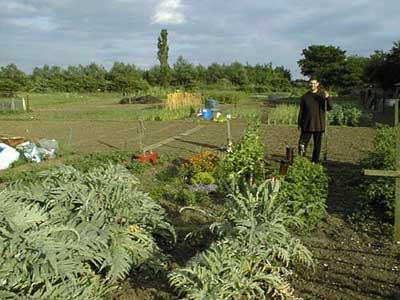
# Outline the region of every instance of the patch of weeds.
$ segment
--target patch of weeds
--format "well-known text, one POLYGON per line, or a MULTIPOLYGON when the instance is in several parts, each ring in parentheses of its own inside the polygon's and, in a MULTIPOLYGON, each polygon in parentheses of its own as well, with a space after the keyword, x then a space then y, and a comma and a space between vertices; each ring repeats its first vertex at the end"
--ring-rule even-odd
POLYGON ((70 159, 65 162, 66 165, 71 165, 76 169, 80 171, 86 172, 100 165, 108 163, 117 164, 121 164, 125 165, 131 159, 132 155, 132 151, 114 151, 112 152, 104 152, 92 153, 81 157, 77 159, 76 158, 70 159))

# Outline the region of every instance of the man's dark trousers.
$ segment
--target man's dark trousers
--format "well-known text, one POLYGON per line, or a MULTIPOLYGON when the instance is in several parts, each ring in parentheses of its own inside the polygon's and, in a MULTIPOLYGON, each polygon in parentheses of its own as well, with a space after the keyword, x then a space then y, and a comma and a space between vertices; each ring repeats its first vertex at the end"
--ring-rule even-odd
POLYGON ((322 131, 314 132, 303 132, 302 130, 300 137, 299 144, 303 144, 304 146, 304 150, 306 151, 308 145, 312 135, 313 137, 314 147, 312 157, 312 161, 318 164, 321 150, 322 139, 323 133, 322 131))

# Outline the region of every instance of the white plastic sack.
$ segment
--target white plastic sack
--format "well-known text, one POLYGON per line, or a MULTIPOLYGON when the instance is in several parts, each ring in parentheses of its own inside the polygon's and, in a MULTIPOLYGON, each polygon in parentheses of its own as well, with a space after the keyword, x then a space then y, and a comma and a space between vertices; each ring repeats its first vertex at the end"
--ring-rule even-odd
POLYGON ((33 143, 29 141, 27 141, 17 146, 17 149, 23 151, 24 156, 29 160, 30 160, 37 163, 41 162, 42 158, 42 156, 39 148, 33 143))
POLYGON ((9 168, 11 164, 19 159, 19 157, 20 153, 13 148, 3 143, 0 143, 0 170, 3 170, 9 168))

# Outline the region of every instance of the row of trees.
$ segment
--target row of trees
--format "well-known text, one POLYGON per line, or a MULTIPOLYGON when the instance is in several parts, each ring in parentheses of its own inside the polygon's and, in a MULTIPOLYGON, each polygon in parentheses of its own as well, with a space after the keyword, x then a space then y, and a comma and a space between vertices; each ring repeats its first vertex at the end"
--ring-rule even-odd
POLYGON ((302 57, 298 62, 301 69, 301 73, 306 76, 318 78, 325 86, 343 89, 348 89, 366 84, 374 84, 385 89, 391 88, 396 83, 400 82, 400 41, 394 43, 392 49, 385 53, 384 51, 376 51, 370 57, 352 56, 347 56, 346 51, 334 46, 317 45, 313 45, 303 50, 302 57))
POLYGON ((270 64, 252 66, 234 62, 229 65, 214 63, 206 67, 199 65, 195 65, 180 56, 168 71, 169 80, 164 78, 165 70, 158 65, 144 71, 133 64, 127 64, 120 62, 115 62, 111 69, 107 70, 102 66, 95 63, 85 66, 81 65, 64 68, 57 66, 46 66, 34 68, 32 74, 26 74, 14 64, 8 65, 0 68, 0 90, 9 91, 27 90, 40 92, 49 91, 62 91, 71 92, 78 91, 93 92, 98 90, 107 91, 131 92, 141 90, 145 90, 151 86, 161 86, 192 87, 208 85, 215 85, 226 87, 246 88, 251 87, 268 87, 279 90, 290 87, 290 72, 282 67, 274 67, 270 64))

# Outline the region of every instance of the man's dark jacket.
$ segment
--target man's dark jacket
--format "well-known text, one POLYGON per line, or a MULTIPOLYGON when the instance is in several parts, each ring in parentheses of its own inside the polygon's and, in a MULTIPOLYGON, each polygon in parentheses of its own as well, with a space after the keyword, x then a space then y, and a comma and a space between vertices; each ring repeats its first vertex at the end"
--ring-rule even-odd
POLYGON ((327 101, 327 111, 332 110, 333 106, 332 104, 332 100, 329 96, 327 99, 317 93, 313 93, 310 91, 305 94, 301 98, 299 114, 298 119, 298 125, 302 132, 325 132, 325 101, 327 101))

